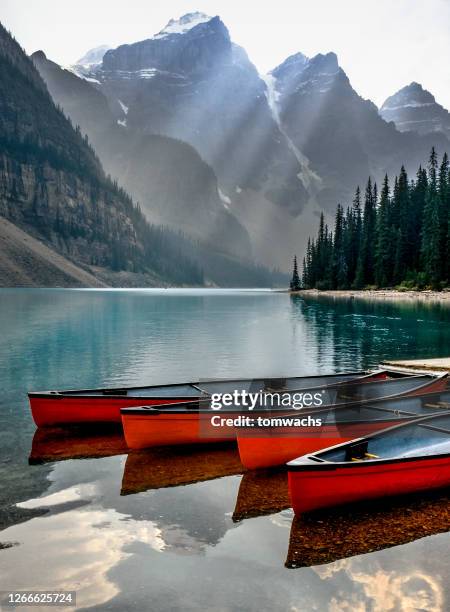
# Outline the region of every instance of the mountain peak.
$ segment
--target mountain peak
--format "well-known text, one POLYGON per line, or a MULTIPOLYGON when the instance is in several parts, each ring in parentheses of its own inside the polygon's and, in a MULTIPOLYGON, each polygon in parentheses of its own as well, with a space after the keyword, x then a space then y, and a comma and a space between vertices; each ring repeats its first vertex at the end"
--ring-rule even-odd
POLYGON ((313 57, 310 61, 310 66, 314 66, 315 69, 328 72, 336 72, 339 70, 339 66, 338 59, 336 53, 332 52, 329 52, 325 54, 320 53, 313 57))
POLYGON ((404 95, 418 98, 419 100, 424 101, 435 102, 435 99, 433 95, 419 83, 414 81, 408 85, 399 90, 394 96, 404 95))
POLYGON ((270 74, 277 76, 278 74, 295 73, 301 72, 308 62, 309 58, 302 53, 298 52, 290 56, 281 64, 271 71, 270 74))
POLYGON ((408 85, 400 89, 393 95, 387 98, 380 110, 380 114, 385 120, 394 122, 398 130, 403 131, 415 131, 421 134, 437 132, 442 132, 448 136, 450 135, 450 115, 446 109, 436 101, 435 97, 419 83, 413 81, 408 85))
POLYGON ((299 65, 305 64, 308 60, 309 58, 301 52, 297 52, 286 59, 284 63, 286 65, 301 64, 299 65))
POLYGON ((46 55, 45 55, 44 51, 40 50, 37 50, 30 56, 33 61, 43 61, 47 59, 46 55))
POLYGON ((162 31, 161 31, 153 38, 164 38, 171 35, 183 34, 201 24, 211 21, 213 18, 202 12, 192 12, 184 15, 177 19, 171 19, 162 31))
POLYGON ((414 81, 399 90, 393 95, 387 98, 381 108, 382 112, 397 110, 403 108, 417 108, 426 105, 430 106, 436 103, 434 96, 420 84, 414 81))
POLYGON ((299 52, 290 56, 281 64, 271 71, 272 75, 277 78, 290 79, 298 80, 304 74, 306 79, 314 75, 320 79, 334 77, 341 70, 339 66, 337 56, 333 51, 325 54, 318 54, 310 58, 299 52))
POLYGON ((104 55, 101 67, 96 72, 93 76, 98 79, 98 73, 105 71, 135 72, 145 70, 145 74, 141 72, 142 78, 151 79, 162 72, 179 75, 181 74, 209 70, 213 67, 217 68, 218 63, 232 62, 232 47, 228 30, 218 16, 212 17, 198 12, 187 14, 175 20, 171 19, 163 30, 151 38, 130 44, 122 45, 115 49, 109 51, 104 55))

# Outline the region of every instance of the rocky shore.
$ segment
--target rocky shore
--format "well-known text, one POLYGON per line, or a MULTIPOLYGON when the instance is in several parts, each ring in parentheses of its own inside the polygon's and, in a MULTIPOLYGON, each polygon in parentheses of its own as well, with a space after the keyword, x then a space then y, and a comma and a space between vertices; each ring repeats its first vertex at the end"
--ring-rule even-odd
POLYGON ((377 290, 326 290, 309 289, 290 293, 293 295, 314 296, 325 296, 337 298, 356 299, 362 299, 399 300, 414 300, 437 301, 450 301, 450 290, 440 291, 425 290, 421 291, 411 290, 381 289, 377 290))

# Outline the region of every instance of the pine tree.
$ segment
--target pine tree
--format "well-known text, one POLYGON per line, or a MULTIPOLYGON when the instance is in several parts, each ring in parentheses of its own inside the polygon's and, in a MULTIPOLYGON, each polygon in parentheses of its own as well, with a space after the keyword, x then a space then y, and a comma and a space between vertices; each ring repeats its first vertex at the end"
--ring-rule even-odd
POLYGON ((347 239, 348 243, 347 258, 349 285, 354 285, 356 277, 357 267, 360 251, 362 235, 361 195, 359 186, 358 186, 352 203, 352 207, 349 212, 349 217, 347 225, 348 231, 348 235, 347 239))
POLYGON ((447 219, 447 231, 446 252, 446 257, 445 261, 447 262, 446 271, 446 284, 449 285, 450 283, 450 211, 449 211, 447 219))
POLYGON ((394 261, 393 284, 400 284, 404 278, 410 263, 410 256, 415 246, 412 242, 413 238, 413 220, 411 216, 410 205, 410 196, 408 178, 404 166, 401 167, 396 187, 396 192, 394 198, 394 208, 396 212, 397 220, 397 225, 393 226, 394 246, 394 261))
POLYGON ((312 282, 311 270, 312 264, 311 240, 312 239, 308 238, 306 253, 304 261, 304 266, 302 284, 304 288, 309 289, 313 287, 312 282))
POLYGON ((332 288, 363 287, 374 283, 378 286, 391 286, 398 283, 413 282, 421 286, 427 284, 437 289, 450 282, 450 163, 445 153, 439 166, 436 152, 433 147, 430 156, 428 171, 419 166, 415 180, 410 182, 403 166, 395 179, 391 196, 388 177, 384 178, 379 204, 376 185, 369 178, 365 192, 364 211, 361 215, 360 189, 356 190, 352 205, 345 210, 339 203, 336 212, 334 232, 329 232, 322 213, 316 239, 309 240, 303 267, 303 286, 323 289, 332 288))
POLYGON ((439 211, 440 226, 441 230, 440 235, 440 244, 439 248, 441 263, 441 277, 444 282, 450 281, 448 255, 449 254, 448 247, 449 224, 450 210, 450 188, 449 165, 448 153, 444 153, 439 171, 438 186, 440 210, 439 211))
POLYGON ((306 287, 307 271, 307 265, 306 256, 303 257, 302 268, 302 275, 301 282, 302 288, 308 288, 306 287))
POLYGON ((318 282, 321 277, 321 272, 320 266, 317 255, 318 252, 316 240, 312 240, 310 249, 310 258, 311 262, 310 269, 310 279, 311 287, 316 287, 318 282))
POLYGON ((437 155, 433 146, 430 157, 429 164, 429 183, 425 201, 423 226, 422 233, 422 261, 427 283, 434 289, 438 288, 441 277, 442 264, 440 255, 441 237, 440 215, 441 211, 441 205, 438 188, 437 179, 437 155))
POLYGON ((332 269, 332 288, 343 289, 347 287, 347 263, 345 259, 344 240, 344 218, 342 205, 338 204, 335 220, 335 228, 333 238, 332 269))
POLYGON ((439 215, 440 207, 439 197, 435 192, 431 192, 427 197, 425 212, 422 246, 423 265, 427 281, 433 289, 437 289, 439 285, 439 281, 441 277, 440 238, 441 228, 439 215))
POLYGON ((437 186, 437 176, 438 160, 436 151, 434 147, 432 147, 429 160, 429 174, 430 186, 435 187, 437 186))
POLYGON ((365 194, 364 210, 362 231, 361 246, 358 261, 355 284, 358 289, 374 283, 374 258, 373 247, 375 234, 376 216, 376 185, 372 188, 372 183, 369 176, 365 194))
POLYGON ((422 234, 422 228, 425 203, 428 186, 428 180, 427 171, 420 166, 416 176, 416 180, 411 189, 410 199, 411 201, 411 219, 413 223, 413 233, 412 242, 414 246, 413 250, 410 254, 410 266, 412 270, 419 271, 421 266, 421 249, 416 247, 421 244, 422 234))
POLYGON ((384 180, 380 196, 380 202, 377 215, 376 232, 375 261, 375 281, 378 287, 386 287, 390 285, 391 281, 392 257, 391 247, 392 243, 391 238, 391 229, 389 224, 390 210, 390 193, 389 180, 386 173, 384 180))
POLYGON ((325 227, 324 213, 322 212, 320 216, 319 229, 317 239, 317 266, 320 271, 317 280, 322 281, 326 266, 327 250, 327 239, 325 227))
POLYGON ((298 271, 297 258, 298 257, 294 256, 293 265, 293 271, 292 278, 290 283, 290 287, 291 291, 299 291, 301 288, 301 284, 299 275, 298 271))

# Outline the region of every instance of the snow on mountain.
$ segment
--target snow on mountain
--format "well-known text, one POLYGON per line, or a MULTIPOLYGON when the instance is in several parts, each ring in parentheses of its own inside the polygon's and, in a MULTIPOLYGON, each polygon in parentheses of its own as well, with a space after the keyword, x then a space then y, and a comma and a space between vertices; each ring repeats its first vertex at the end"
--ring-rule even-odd
POLYGON ((92 49, 91 49, 73 65, 67 67, 68 70, 72 72, 77 76, 86 80, 92 83, 99 83, 99 81, 90 73, 102 63, 104 55, 111 47, 108 45, 101 45, 92 49))
POLYGON ((223 204, 226 209, 229 209, 229 205, 231 204, 231 199, 225 194, 223 192, 219 187, 218 189, 219 197, 223 204))
POLYGON ((177 19, 171 19, 163 30, 153 37, 156 39, 164 38, 175 34, 183 34, 200 24, 210 21, 212 18, 204 13, 198 12, 192 12, 194 13, 189 13, 177 19))
POLYGON ((81 65, 87 67, 97 65, 101 63, 103 59, 104 54, 111 48, 109 45, 101 45, 89 50, 84 56, 76 61, 74 65, 81 65))
MULTIPOLYGON (((111 107, 116 108, 123 104, 129 108, 126 118, 127 127, 134 131, 172 137, 191 144, 215 170, 224 194, 233 193, 238 184, 242 190, 251 190, 294 215, 298 215, 309 198, 301 173, 301 155, 292 148, 283 136, 266 98, 266 85, 244 50, 232 42, 227 28, 218 16, 210 17, 203 13, 190 13, 176 20, 171 20, 161 32, 150 38, 110 50, 105 55, 102 63, 87 76, 101 81, 100 89, 108 97, 111 107)), ((116 118, 123 122, 125 118, 122 108, 116 118)))
POLYGON ((120 100, 118 100, 119 104, 125 115, 129 114, 128 113, 129 107, 128 107, 120 100))

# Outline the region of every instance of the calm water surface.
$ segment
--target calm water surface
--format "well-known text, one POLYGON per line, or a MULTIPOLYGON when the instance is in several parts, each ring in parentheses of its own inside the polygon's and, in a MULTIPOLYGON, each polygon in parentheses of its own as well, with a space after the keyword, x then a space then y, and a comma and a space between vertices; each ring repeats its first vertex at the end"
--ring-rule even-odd
MULTIPOLYGON (((201 379, 207 377, 244 377, 306 374, 375 366, 384 358, 421 358, 450 354, 450 308, 440 304, 374 302, 309 298, 305 300, 271 292, 189 291, 0 290, 0 543, 7 548, 0 549, 0 589, 76 589, 78 609, 113 610, 343 610, 449 610, 449 534, 441 533, 399 546, 312 567, 289 569, 285 567, 293 513, 283 502, 270 514, 233 522, 242 477, 231 465, 228 476, 174 487, 171 459, 166 456, 155 480, 151 456, 126 456, 117 433, 110 436, 108 457, 70 460, 70 450, 78 440, 61 441, 68 459, 36 465, 27 464, 35 430, 28 410, 26 390, 143 384, 201 379)), ((184 471, 199 472, 188 456, 177 458, 179 483, 184 471)), ((38 431, 34 441, 34 454, 54 452, 38 431)), ((230 449, 230 462, 237 461, 230 449)))

